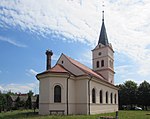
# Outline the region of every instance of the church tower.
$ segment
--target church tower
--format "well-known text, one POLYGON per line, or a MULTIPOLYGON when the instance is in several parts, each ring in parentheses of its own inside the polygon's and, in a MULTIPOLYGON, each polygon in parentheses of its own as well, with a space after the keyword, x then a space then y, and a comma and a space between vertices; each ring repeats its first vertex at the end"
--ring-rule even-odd
POLYGON ((110 83, 114 84, 114 72, 115 74, 114 69, 114 53, 113 49, 111 45, 108 41, 107 35, 104 22, 104 11, 101 13, 103 14, 102 19, 102 23, 99 39, 97 46, 92 50, 92 56, 93 60, 92 58, 93 65, 92 63, 93 67, 93 70, 97 72, 98 74, 102 75, 105 79, 107 81, 110 83))

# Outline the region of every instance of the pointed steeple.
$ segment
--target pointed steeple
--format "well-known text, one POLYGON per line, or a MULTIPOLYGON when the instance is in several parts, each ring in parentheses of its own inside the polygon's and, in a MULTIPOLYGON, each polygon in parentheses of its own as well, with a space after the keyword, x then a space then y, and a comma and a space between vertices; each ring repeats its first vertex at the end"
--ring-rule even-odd
POLYGON ((104 22, 104 11, 102 11, 102 23, 101 30, 98 43, 99 45, 100 43, 104 45, 108 45, 109 44, 108 41, 107 35, 104 22))

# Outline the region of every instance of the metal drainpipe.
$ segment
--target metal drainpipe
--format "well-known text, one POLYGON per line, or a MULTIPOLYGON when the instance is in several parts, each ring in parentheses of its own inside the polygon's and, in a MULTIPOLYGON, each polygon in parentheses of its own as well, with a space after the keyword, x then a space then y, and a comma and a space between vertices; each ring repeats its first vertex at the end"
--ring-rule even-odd
POLYGON ((68 104, 68 79, 69 79, 71 75, 69 73, 69 77, 67 79, 67 90, 66 88, 67 92, 66 90, 67 94, 66 93, 67 97, 67 116, 69 111, 68 110, 69 105, 68 104))
POLYGON ((92 76, 90 74, 90 79, 88 81, 88 108, 89 106, 88 110, 89 109, 88 113, 90 116, 90 82, 92 78, 92 76))

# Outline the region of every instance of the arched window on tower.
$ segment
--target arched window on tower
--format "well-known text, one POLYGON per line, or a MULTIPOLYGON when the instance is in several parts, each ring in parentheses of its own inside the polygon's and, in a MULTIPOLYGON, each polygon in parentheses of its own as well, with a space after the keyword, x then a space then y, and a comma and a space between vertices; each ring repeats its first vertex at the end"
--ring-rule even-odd
POLYGON ((57 84, 54 88, 54 102, 56 103, 61 102, 61 87, 58 85, 57 84))
POLYGON ((104 60, 101 60, 101 67, 104 67, 104 60))
POLYGON ((95 89, 93 87, 92 92, 92 103, 95 103, 96 102, 96 98, 95 89))
POLYGON ((96 62, 96 67, 99 68, 99 61, 96 62))
POLYGON ((101 89, 100 92, 100 103, 103 103, 103 93, 101 89))
POLYGON ((112 93, 110 94, 111 104, 113 103, 113 94, 112 93))
POLYGON ((108 104, 108 90, 106 93, 106 104, 108 104))

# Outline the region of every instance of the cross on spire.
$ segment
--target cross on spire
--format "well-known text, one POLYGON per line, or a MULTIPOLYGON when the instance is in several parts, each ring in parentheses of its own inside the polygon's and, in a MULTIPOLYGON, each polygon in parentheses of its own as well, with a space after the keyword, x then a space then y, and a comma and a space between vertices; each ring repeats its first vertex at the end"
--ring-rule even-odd
MULTIPOLYGON (((104 9, 102 12, 102 24, 99 38, 98 44, 100 44, 100 43, 104 45, 108 45, 109 44, 106 31, 104 21, 104 9)), ((104 8, 104 0, 103 3, 102 7, 104 8)))

